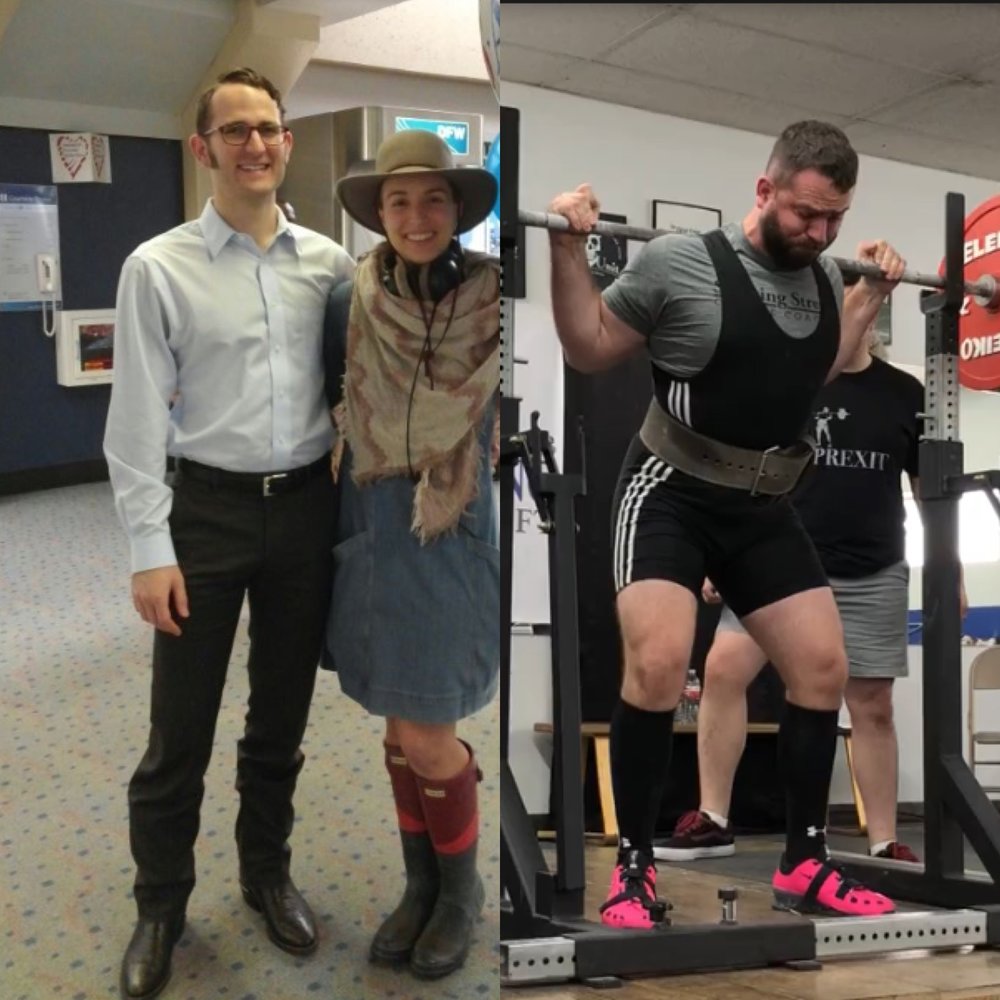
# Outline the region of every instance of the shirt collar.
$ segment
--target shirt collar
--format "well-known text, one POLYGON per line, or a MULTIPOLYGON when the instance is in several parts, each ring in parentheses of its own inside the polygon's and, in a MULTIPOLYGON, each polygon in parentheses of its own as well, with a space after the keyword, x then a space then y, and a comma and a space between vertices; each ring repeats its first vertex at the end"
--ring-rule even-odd
MULTIPOLYGON (((199 220, 199 224, 210 256, 214 260, 231 238, 241 235, 228 224, 217 211, 211 198, 208 198, 199 220)), ((283 212, 276 206, 278 221, 275 238, 275 243, 279 240, 285 241, 294 252, 298 251, 297 237, 283 212)))

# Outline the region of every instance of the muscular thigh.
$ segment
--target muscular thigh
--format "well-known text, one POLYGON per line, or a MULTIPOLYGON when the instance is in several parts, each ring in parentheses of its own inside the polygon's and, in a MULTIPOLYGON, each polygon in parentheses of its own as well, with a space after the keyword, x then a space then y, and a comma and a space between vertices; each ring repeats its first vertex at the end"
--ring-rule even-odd
POLYGON ((670 581, 660 580, 644 580, 629 585, 618 595, 616 604, 624 649, 624 666, 623 697, 633 705, 651 710, 665 710, 675 707, 679 699, 690 659, 695 630, 696 600, 690 590, 670 581))
POLYGON ((766 654, 733 616, 736 627, 726 627, 721 621, 705 663, 705 685, 747 689, 767 662, 766 654))
POLYGON ((782 599, 755 611, 743 618, 744 626, 776 668, 786 687, 788 700, 803 707, 827 710, 839 707, 847 677, 847 668, 841 624, 832 592, 829 587, 817 587, 782 599))

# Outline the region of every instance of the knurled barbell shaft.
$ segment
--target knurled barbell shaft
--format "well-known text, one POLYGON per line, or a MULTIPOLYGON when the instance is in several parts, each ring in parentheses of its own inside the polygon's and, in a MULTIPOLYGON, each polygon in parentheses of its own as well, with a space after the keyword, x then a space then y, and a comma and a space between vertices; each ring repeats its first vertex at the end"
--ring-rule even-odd
MULTIPOLYGON (((599 235, 621 238, 641 242, 647 242, 661 235, 668 235, 666 231, 599 220, 591 230, 599 235)), ((965 291, 976 298, 979 304, 994 307, 1000 303, 1000 285, 992 275, 986 275, 974 281, 963 282, 965 291)), ((570 227, 567 219, 563 215, 518 210, 518 222, 523 226, 559 231, 568 231, 570 227)), ((830 258, 844 274, 878 278, 882 277, 882 270, 874 264, 837 257, 830 258)), ((929 288, 944 289, 946 282, 944 277, 940 275, 904 270, 900 282, 929 288)))

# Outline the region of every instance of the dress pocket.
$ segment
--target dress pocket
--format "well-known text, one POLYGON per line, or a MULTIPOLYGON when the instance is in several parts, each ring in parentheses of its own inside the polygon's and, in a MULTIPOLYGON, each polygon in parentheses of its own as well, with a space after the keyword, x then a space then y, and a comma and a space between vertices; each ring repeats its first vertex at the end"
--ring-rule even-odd
POLYGON ((500 607, 500 552, 495 545, 470 536, 465 536, 463 540, 466 553, 465 565, 469 599, 468 618, 473 657, 481 666, 491 670, 499 665, 500 607))
POLYGON ((371 639, 374 563, 370 533, 364 531, 333 547, 334 579, 326 641, 327 663, 330 669, 336 669, 348 662, 362 662, 368 657, 371 639))

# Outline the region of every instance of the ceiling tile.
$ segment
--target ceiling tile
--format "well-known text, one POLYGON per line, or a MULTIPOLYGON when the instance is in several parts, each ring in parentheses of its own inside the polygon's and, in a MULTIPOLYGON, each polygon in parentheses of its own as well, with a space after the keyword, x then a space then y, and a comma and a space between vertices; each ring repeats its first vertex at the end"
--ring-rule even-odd
POLYGON ((545 86, 565 78, 571 68, 591 65, 584 60, 565 55, 561 55, 512 44, 502 41, 502 81, 507 81, 545 86))
POLYGON ((742 28, 708 21, 684 14, 634 37, 603 57, 604 62, 710 86, 764 100, 784 99, 820 114, 842 114, 863 117, 867 111, 886 102, 899 99, 940 82, 941 77, 832 52, 827 49, 742 28))
POLYGON ((508 45, 520 45, 545 49, 552 52, 591 58, 646 24, 674 16, 682 5, 664 4, 609 4, 501 3, 502 73, 507 72, 506 59, 508 45))
MULTIPOLYGON (((810 116, 810 109, 800 105, 760 99, 735 92, 726 93, 690 83, 669 80, 602 64, 587 63, 572 69, 565 78, 552 85, 551 89, 642 109, 776 136, 789 123, 810 116)), ((846 120, 837 116, 827 116, 835 125, 846 120)))
POLYGON ((390 66, 401 72, 432 76, 441 73, 446 66, 449 75, 472 80, 488 80, 476 5, 468 2, 458 3, 453 0, 402 0, 396 4, 383 5, 369 13, 322 28, 319 46, 312 55, 313 60, 380 68, 390 66))
POLYGON ((995 57, 1000 36, 1000 4, 911 4, 699 4, 690 5, 692 16, 713 19, 854 54, 872 61, 945 74, 965 74, 979 63, 995 57))
POLYGON ((1000 54, 996 54, 993 58, 977 65, 974 74, 975 80, 988 83, 1000 83, 1000 54))
POLYGON ((866 117, 870 120, 945 140, 956 146, 971 144, 1000 151, 1000 84, 980 85, 950 81, 932 91, 916 97, 905 99, 866 117))
POLYGON ((995 150, 971 143, 960 145, 948 140, 884 124, 871 122, 852 122, 843 126, 858 152, 881 158, 963 174, 973 177, 1000 180, 1000 158, 995 150))

